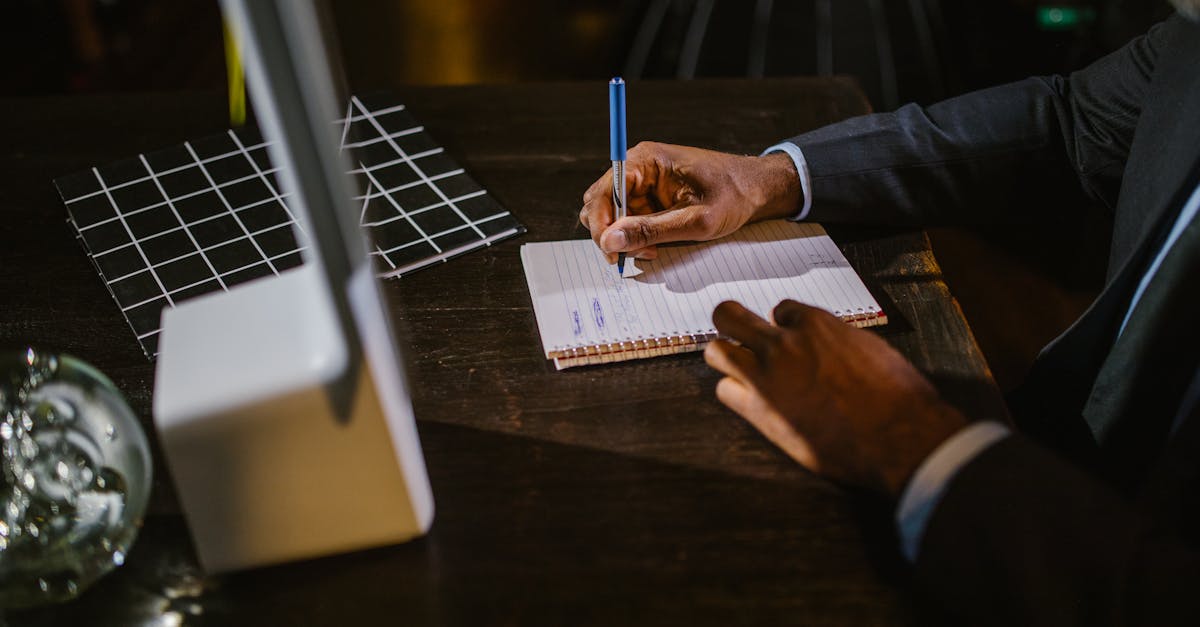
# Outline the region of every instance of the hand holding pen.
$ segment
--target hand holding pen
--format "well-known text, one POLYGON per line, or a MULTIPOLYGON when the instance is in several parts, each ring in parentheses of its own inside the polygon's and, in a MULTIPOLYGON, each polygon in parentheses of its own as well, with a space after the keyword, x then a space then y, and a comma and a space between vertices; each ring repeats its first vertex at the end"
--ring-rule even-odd
POLYGON ((628 150, 622 177, 616 178, 625 186, 626 217, 614 221, 616 210, 613 171, 607 172, 593 183, 584 194, 580 220, 612 264, 621 252, 638 259, 657 258, 657 244, 680 241, 704 241, 728 235, 749 221, 794 216, 803 203, 799 177, 791 158, 781 152, 758 157, 729 154, 691 147, 651 142, 642 142, 628 150))

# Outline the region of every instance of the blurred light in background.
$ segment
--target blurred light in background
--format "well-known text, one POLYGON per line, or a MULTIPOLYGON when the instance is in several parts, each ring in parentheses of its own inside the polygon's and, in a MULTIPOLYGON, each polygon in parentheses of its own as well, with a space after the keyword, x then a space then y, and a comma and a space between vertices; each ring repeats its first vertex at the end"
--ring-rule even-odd
POLYGON ((1035 13, 1038 27, 1044 30, 1071 30, 1095 21, 1096 13, 1094 9, 1085 7, 1065 6, 1040 6, 1035 13))

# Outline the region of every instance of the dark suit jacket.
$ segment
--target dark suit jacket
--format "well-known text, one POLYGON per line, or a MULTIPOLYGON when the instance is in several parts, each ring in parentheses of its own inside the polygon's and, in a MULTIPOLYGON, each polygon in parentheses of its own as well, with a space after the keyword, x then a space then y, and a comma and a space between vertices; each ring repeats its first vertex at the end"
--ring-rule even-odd
POLYGON ((1200 220, 1196 220, 1172 249, 1119 340, 1116 334, 1138 283, 1200 178, 1200 26, 1176 15, 1112 55, 1069 77, 1036 78, 963 96, 926 108, 907 106, 894 113, 855 118, 793 139, 804 151, 812 175, 813 221, 905 224, 1026 222, 1091 204, 1112 212, 1114 226, 1106 287, 1090 308, 1071 328, 1044 349, 1011 409, 1024 435, 1008 438, 969 463, 952 481, 929 522, 915 569, 918 579, 945 604, 981 623, 1068 625, 1200 623, 1200 500, 1200 220))

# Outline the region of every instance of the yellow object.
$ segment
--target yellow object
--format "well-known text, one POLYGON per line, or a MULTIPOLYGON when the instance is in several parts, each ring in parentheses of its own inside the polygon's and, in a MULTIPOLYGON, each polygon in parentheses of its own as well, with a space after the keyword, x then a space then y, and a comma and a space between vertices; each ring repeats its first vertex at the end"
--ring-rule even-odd
POLYGON ((227 20, 224 24, 224 37, 228 84, 230 122, 233 127, 239 127, 245 124, 246 110, 245 85, 239 47, 227 20))

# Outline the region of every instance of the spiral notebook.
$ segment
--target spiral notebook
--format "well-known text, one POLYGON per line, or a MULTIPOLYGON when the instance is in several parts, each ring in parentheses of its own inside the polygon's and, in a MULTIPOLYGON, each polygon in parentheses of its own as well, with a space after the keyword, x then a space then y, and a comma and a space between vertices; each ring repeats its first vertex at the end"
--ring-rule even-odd
POLYGON ((749 225, 720 240, 695 244, 660 246, 656 261, 635 260, 623 279, 590 239, 525 244, 520 250, 545 355, 558 369, 696 351, 718 335, 710 319, 714 308, 722 301, 734 299, 764 318, 783 299, 792 299, 824 309, 857 327, 887 324, 887 317, 842 253, 820 225, 777 220, 749 225))

